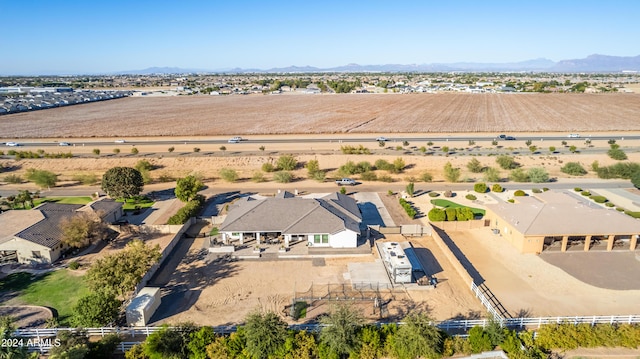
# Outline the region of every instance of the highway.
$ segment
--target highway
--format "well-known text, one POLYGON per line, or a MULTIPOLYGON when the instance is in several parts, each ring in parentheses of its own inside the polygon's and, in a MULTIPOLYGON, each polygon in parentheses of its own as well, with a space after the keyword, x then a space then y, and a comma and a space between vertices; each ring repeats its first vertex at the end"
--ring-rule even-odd
MULTIPOLYGON (((640 135, 620 136, 586 136, 575 138, 564 136, 519 136, 514 140, 507 140, 499 139, 498 136, 434 136, 416 137, 408 136, 387 137, 388 143, 393 143, 406 141, 411 142, 452 142, 489 141, 498 140, 499 144, 506 146, 510 143, 521 143, 528 140, 535 141, 566 141, 570 144, 584 143, 586 139, 605 141, 612 139, 619 141, 640 139, 640 135)), ((185 144, 190 145, 223 144, 233 145, 233 143, 228 143, 228 139, 196 139, 186 138, 181 140, 171 139, 155 139, 151 140, 125 139, 125 143, 118 143, 108 140, 86 140, 76 141, 72 139, 59 141, 66 142, 72 145, 113 146, 129 145, 133 146, 152 145, 176 145, 185 144)), ((299 139, 294 138, 254 137, 243 138, 242 143, 268 144, 285 143, 291 144, 300 143, 357 143, 370 142, 375 143, 375 137, 370 138, 362 137, 338 137, 330 135, 317 135, 319 137, 299 139)), ((17 141, 20 147, 59 147, 63 148, 66 146, 59 146, 59 142, 53 141, 17 141)))

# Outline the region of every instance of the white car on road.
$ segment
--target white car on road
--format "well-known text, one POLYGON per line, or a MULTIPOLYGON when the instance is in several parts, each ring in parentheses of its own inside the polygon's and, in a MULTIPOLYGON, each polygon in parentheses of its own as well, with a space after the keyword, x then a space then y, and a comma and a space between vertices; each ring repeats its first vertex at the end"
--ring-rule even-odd
POLYGON ((16 142, 6 142, 5 146, 16 147, 20 145, 16 142))
POLYGON ((353 186, 356 185, 356 181, 352 179, 348 178, 342 178, 335 181, 337 185, 349 185, 353 186))
POLYGON ((238 136, 235 136, 228 140, 228 143, 238 143, 242 141, 243 140, 242 137, 238 136))
POLYGON ((380 142, 382 142, 380 141, 385 142, 389 140, 385 137, 381 136, 382 137, 378 137, 377 136, 376 141, 380 142))
POLYGON ((566 137, 571 138, 580 138, 580 134, 577 134, 573 133, 571 134, 570 134, 566 137))
POLYGON ((114 141, 116 143, 123 143, 127 142, 123 139, 119 139, 114 141))

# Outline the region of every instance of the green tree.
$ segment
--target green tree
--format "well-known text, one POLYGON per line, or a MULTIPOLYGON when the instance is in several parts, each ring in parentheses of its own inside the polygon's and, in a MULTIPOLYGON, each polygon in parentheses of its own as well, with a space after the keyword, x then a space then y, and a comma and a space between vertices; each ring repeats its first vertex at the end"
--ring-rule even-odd
POLYGON ((78 299, 77 303, 73 308, 74 315, 72 320, 75 326, 80 327, 99 327, 106 326, 115 321, 118 315, 121 302, 115 298, 114 293, 107 293, 103 291, 96 291, 78 299))
POLYGON ((149 335, 146 340, 143 348, 145 354, 151 359, 178 359, 187 358, 189 350, 188 347, 189 339, 192 333, 196 331, 196 329, 193 325, 187 324, 174 328, 170 328, 165 325, 159 330, 149 335))
POLYGON ((98 216, 93 216, 85 212, 79 212, 73 216, 64 218, 59 222, 59 229, 62 235, 61 242, 71 247, 80 248, 87 246, 94 241, 104 239, 107 234, 107 229, 105 225, 98 216))
POLYGON ((31 207, 33 207, 33 200, 31 192, 27 190, 20 190, 18 194, 15 196, 14 203, 21 203, 24 210, 25 210, 28 203, 31 207))
POLYGON ((442 353, 442 347, 444 339, 444 335, 438 328, 431 324, 431 320, 427 315, 420 313, 409 315, 403 319, 404 325, 400 326, 397 332, 394 336, 395 344, 395 351, 399 359, 428 358, 439 358, 442 353))
POLYGON ((450 149, 448 146, 443 146, 441 150, 446 154, 448 154, 450 149))
POLYGON ((101 152, 100 149, 98 149, 96 148, 92 150, 93 154, 96 154, 94 155, 99 156, 101 152))
MULTIPOLYGON (((313 334, 302 330, 292 335, 292 331, 285 344, 286 352, 285 359, 310 359, 318 357, 318 349, 316 340, 313 334)), ((365 359, 362 356, 361 359, 365 359)))
POLYGON ((129 198, 138 194, 142 191, 144 184, 142 176, 138 170, 128 167, 114 167, 105 172, 103 176, 101 185, 103 190, 112 198, 129 198))
POLYGON ((406 165, 403 159, 399 157, 394 160, 393 165, 394 173, 399 173, 403 172, 403 171, 406 166, 406 165))
POLYGON ((474 191, 478 193, 483 193, 487 192, 488 187, 487 187, 486 183, 477 183, 475 184, 474 185, 474 191))
POLYGON ((89 340, 86 331, 78 330, 74 331, 75 332, 64 330, 58 332, 56 337, 59 341, 60 345, 52 346, 49 355, 49 359, 82 359, 88 357, 90 351, 89 344, 89 340))
POLYGON ((58 175, 50 171, 42 170, 29 169, 26 173, 26 178, 30 181, 34 182, 38 186, 42 188, 48 188, 53 187, 57 184, 58 175))
POLYGON ((454 168, 450 162, 447 162, 444 167, 444 176, 447 181, 452 182, 458 182, 459 179, 461 174, 459 168, 454 168))
POLYGON ((526 140, 525 142, 526 146, 530 146, 532 145, 532 141, 530 140, 526 140))
MULTIPOLYGON (((17 328, 14 324, 14 318, 7 316, 0 316, 0 341, 4 344, 8 341, 13 339, 17 339, 13 334, 17 328)), ((0 358, 6 358, 25 359, 30 357, 27 352, 27 346, 22 346, 0 345, 0 358)))
POLYGON ((212 327, 208 326, 203 326, 198 330, 190 333, 190 337, 188 342, 187 347, 189 351, 189 359, 208 359, 207 350, 207 346, 216 340, 216 336, 214 331, 212 327))
POLYGON ((550 146, 549 148, 549 152, 554 153, 555 153, 556 149, 556 147, 554 146, 550 146))
POLYGON ((145 160, 139 160, 134 167, 134 168, 140 172, 145 171, 151 171, 153 168, 153 166, 149 161, 145 160))
POLYGON ((476 159, 476 158, 472 158, 467 164, 467 167, 470 172, 475 173, 479 173, 483 171, 483 167, 479 160, 476 159))
POLYGON ((288 155, 283 155, 278 158, 276 167, 280 170, 289 171, 293 170, 297 167, 298 163, 296 158, 294 156, 288 155))
POLYGON ((118 334, 108 334, 103 337, 97 342, 92 343, 91 341, 89 344, 89 352, 86 358, 97 359, 112 359, 115 351, 122 340, 118 334))
POLYGON ((287 337, 287 324, 276 314, 272 312, 263 313, 255 312, 247 316, 245 325, 246 347, 248 353, 252 358, 259 359, 265 359, 276 356, 284 344, 287 337))
POLYGON ((176 198, 183 202, 188 202, 193 199, 194 199, 198 192, 204 188, 203 183, 193 175, 189 175, 185 177, 178 179, 176 183, 176 187, 174 191, 176 198))
POLYGON ((537 146, 533 145, 529 146, 529 149, 531 153, 535 153, 538 149, 537 146))
POLYGON ((320 171, 319 162, 320 161, 313 159, 315 160, 309 160, 307 163, 305 167, 306 167, 308 173, 308 177, 311 178, 315 175, 314 174, 320 171))
POLYGON ((494 349, 494 347, 488 334, 484 330, 481 326, 475 326, 469 330, 469 337, 468 339, 473 353, 480 353, 486 351, 490 351, 494 349))
POLYGON ((415 183, 411 182, 406 186, 406 192, 409 197, 413 197, 414 195, 414 184, 415 183))
POLYGON ((125 249, 98 259, 93 262, 86 275, 86 278, 89 288, 94 291, 98 291, 102 290, 113 293, 117 296, 122 297, 127 293, 134 290, 135 287, 150 268, 159 261, 161 254, 159 245, 152 247, 139 240, 133 240, 126 245, 125 249))
POLYGON ((136 147, 132 147, 130 151, 132 153, 130 154, 136 155, 140 152, 139 151, 136 147))
POLYGON ((577 147, 575 145, 571 145, 569 148, 569 149, 571 153, 575 153, 577 151, 577 147))
POLYGON ((320 342, 328 347, 331 353, 343 358, 355 351, 359 344, 359 337, 358 332, 364 322, 363 316, 352 307, 345 304, 336 304, 329 314, 321 319, 321 323, 325 325, 320 332, 320 342))

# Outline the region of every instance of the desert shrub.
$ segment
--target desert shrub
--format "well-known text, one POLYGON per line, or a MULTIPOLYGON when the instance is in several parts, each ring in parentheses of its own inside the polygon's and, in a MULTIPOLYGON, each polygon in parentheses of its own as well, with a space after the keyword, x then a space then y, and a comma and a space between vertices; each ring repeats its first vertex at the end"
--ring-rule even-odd
POLYGON ((537 188, 533 188, 532 191, 534 193, 539 194, 537 193, 542 193, 542 190, 541 190, 537 188))
POLYGON ((517 190, 514 192, 514 196, 526 196, 526 193, 522 190, 517 190))
POLYGON ((339 192, 342 194, 346 194, 347 192, 346 187, 342 186, 341 187, 339 192))
POLYGON ((372 167, 370 163, 366 161, 362 161, 356 164, 352 161, 349 161, 343 165, 339 169, 339 173, 344 176, 347 176, 371 171, 372 167))
POLYGON ((541 167, 533 167, 535 168, 531 168, 527 171, 527 175, 530 181, 534 183, 545 183, 549 181, 549 175, 547 171, 543 168, 541 167))
POLYGON ((378 176, 378 181, 389 183, 394 182, 394 180, 391 176, 387 175, 380 175, 382 176, 378 176))
POLYGON ((12 174, 4 177, 4 181, 11 184, 19 184, 23 182, 23 178, 21 176, 12 174))
POLYGON ((100 149, 96 149, 98 148, 92 150, 93 154, 98 155, 96 156, 100 155, 100 151, 101 153, 100 149))
POLYGON ((626 154, 622 149, 616 148, 610 148, 607 153, 609 157, 615 160, 625 160, 627 159, 627 155, 626 154))
POLYGON ((239 178, 237 171, 227 168, 223 168, 219 170, 219 173, 222 179, 226 181, 231 183, 236 182, 239 178))
POLYGON ((504 190, 500 184, 494 184, 491 189, 492 191, 493 192, 500 193, 504 190))
POLYGON ((631 162, 625 162, 623 163, 617 163, 613 165, 604 167, 597 167, 596 172, 599 178, 604 179, 611 179, 615 178, 630 179, 635 172, 640 171, 640 164, 631 162))
POLYGON ((465 221, 472 220, 476 217, 472 210, 468 207, 457 207, 456 210, 456 220, 459 221, 465 221))
POLYGON ((490 340, 489 336, 481 326, 475 326, 469 330, 469 335, 468 339, 469 343, 472 353, 479 353, 493 350, 494 347, 490 340))
POLYGON ((426 171, 424 172, 422 172, 420 176, 420 180, 423 182, 431 182, 433 181, 433 177, 432 174, 426 171))
POLYGON ((501 168, 507 170, 514 169, 520 166, 519 165, 515 160, 514 157, 506 155, 501 155, 496 158, 496 161, 501 168))
POLYGON ((451 198, 449 197, 453 197, 453 192, 449 190, 448 190, 444 192, 444 197, 451 198))
POLYGON ((457 217, 456 218, 457 213, 456 208, 452 208, 450 207, 445 209, 446 219, 448 221, 455 221, 457 217))
POLYGON ((476 183, 474 186, 474 191, 478 193, 486 193, 488 188, 486 184, 487 183, 476 183))
POLYGON ((400 204, 403 208, 407 214, 411 219, 414 219, 417 213, 416 211, 411 204, 404 199, 400 197, 399 202, 400 204))
POLYGON ((616 211, 620 212, 624 212, 625 210, 624 208, 620 207, 616 207, 616 209, 615 207, 616 211))
POLYGON ((293 180, 293 176, 291 172, 287 171, 279 171, 275 173, 274 172, 273 180, 279 183, 288 183, 292 181, 293 180))
POLYGON ((567 162, 562 168, 561 166, 561 171, 564 173, 574 176, 581 176, 586 174, 587 172, 581 164, 577 162, 567 162))
POLYGON ((608 201, 606 197, 602 196, 601 196, 594 195, 590 196, 590 199, 597 203, 604 203, 608 201))
POLYGON ((508 199, 508 202, 511 203, 515 203, 514 199, 508 199))
POLYGON ((473 173, 479 173, 483 171, 483 167, 481 163, 476 158, 472 158, 467 164, 467 169, 473 173))
POLYGON ((169 147, 168 149, 168 153, 169 152, 171 153, 175 151, 175 147, 171 146, 173 147, 169 147))
POLYGON ((259 183, 267 181, 262 171, 254 171, 254 172, 251 179, 254 182, 259 183))
POLYGON ((439 195, 439 193, 437 192, 430 192, 428 193, 429 197, 438 197, 439 195))
POLYGON ((467 194, 465 197, 466 199, 471 200, 472 200, 472 201, 477 199, 477 197, 475 195, 471 194, 467 194))
POLYGON ((274 165, 268 162, 266 163, 264 163, 261 167, 262 171, 269 173, 269 172, 273 172, 275 169, 274 165))
POLYGON ((515 168, 517 169, 514 169, 510 172, 509 177, 510 179, 516 182, 529 182, 530 180, 528 175, 525 171, 520 168, 515 168))
POLYGON ((80 266, 80 265, 77 261, 73 261, 69 263, 69 269, 73 270, 77 270, 80 266))
POLYGON ((343 154, 369 154, 371 153, 369 149, 364 147, 365 146, 360 145, 357 147, 348 145, 346 146, 341 146, 340 148, 343 154))
POLYGON ((458 182, 461 174, 461 172, 459 168, 454 168, 450 162, 447 162, 444 167, 444 175, 445 179, 449 182, 458 182))
POLYGON ((288 155, 283 155, 278 158, 277 163, 277 168, 280 170, 289 171, 293 170, 297 167, 298 163, 296 158, 294 156, 288 155))
POLYGON ((162 173, 158 178, 158 181, 164 183, 168 182, 172 182, 175 181, 175 178, 172 176, 166 173, 162 173))
POLYGON ((325 172, 321 170, 320 171, 314 172, 311 178, 319 182, 324 182, 324 181, 326 177, 326 172, 325 172))
POLYGON ((488 167, 484 169, 483 179, 488 182, 496 182, 500 181, 500 173, 498 169, 492 167, 488 167))
POLYGON ((575 187, 574 190, 576 192, 582 192, 582 188, 578 187, 575 187))
POLYGON ((375 161, 374 165, 376 169, 380 170, 393 171, 393 164, 392 164, 387 161, 383 159, 379 159, 375 161))
POLYGON ((446 219, 446 215, 445 211, 439 208, 432 208, 428 213, 428 217, 430 221, 434 222, 438 222, 445 221, 446 219))
POLYGON ((372 171, 368 171, 366 172, 365 172, 360 175, 360 179, 364 181, 375 181, 378 179, 376 173, 372 171))
POLYGON ((610 202, 606 202, 605 205, 605 206, 609 207, 613 207, 616 205, 610 202))
POLYGON ((586 191, 582 191, 580 194, 583 196, 591 196, 591 193, 590 192, 585 190, 586 191))
POLYGON ((77 174, 73 175, 72 180, 75 181, 82 183, 84 185, 94 185, 99 182, 98 175, 85 173, 86 174, 77 174))
POLYGON ((135 155, 139 153, 139 150, 135 147, 133 147, 130 152, 135 155))

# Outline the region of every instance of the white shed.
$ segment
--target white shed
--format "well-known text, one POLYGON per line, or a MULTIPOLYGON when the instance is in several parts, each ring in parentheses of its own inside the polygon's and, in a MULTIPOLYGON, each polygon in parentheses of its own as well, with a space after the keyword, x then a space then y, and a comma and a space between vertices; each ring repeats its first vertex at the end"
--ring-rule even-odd
POLYGON ((127 307, 126 314, 127 324, 130 326, 145 326, 149 321, 153 314, 159 306, 161 301, 160 292, 160 288, 156 287, 144 287, 127 307))

